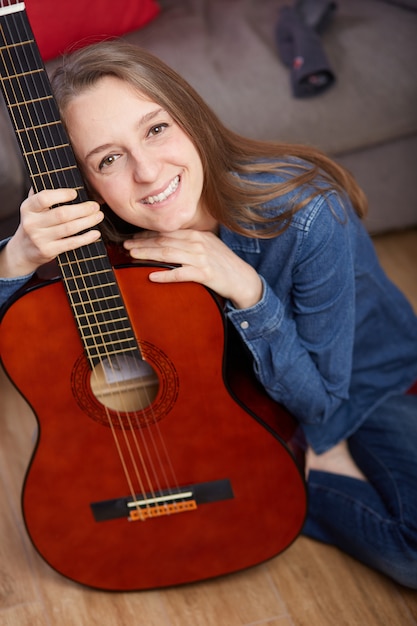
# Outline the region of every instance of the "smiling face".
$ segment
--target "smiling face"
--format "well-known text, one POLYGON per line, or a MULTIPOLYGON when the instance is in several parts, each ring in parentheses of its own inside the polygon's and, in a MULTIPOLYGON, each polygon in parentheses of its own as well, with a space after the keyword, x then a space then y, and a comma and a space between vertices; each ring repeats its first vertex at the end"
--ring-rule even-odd
POLYGON ((130 85, 115 77, 107 76, 102 78, 93 86, 71 100, 65 111, 65 118, 72 144, 85 176, 95 192, 95 199, 106 204, 122 219, 141 228, 163 233, 188 228, 199 230, 212 230, 216 227, 214 221, 201 202, 204 175, 200 157, 190 138, 163 108, 135 90, 130 85))

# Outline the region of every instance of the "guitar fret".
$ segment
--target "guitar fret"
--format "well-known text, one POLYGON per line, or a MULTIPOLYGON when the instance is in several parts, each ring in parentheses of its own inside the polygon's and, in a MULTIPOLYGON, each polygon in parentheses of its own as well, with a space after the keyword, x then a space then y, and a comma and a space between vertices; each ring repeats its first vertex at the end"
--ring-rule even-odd
POLYGON ((102 338, 108 336, 118 337, 118 339, 121 339, 123 335, 126 339, 134 340, 130 327, 122 328, 120 330, 112 329, 108 329, 106 326, 104 330, 100 328, 102 327, 96 326, 93 333, 93 328, 89 326, 90 327, 83 327, 83 337, 87 340, 93 341, 97 338, 102 338))
POLYGON ((56 116, 55 103, 51 97, 39 96, 36 100, 24 98, 24 94, 18 94, 14 98, 15 102, 9 102, 9 108, 14 119, 19 128, 30 131, 35 124, 53 122, 56 116))
MULTIPOLYGON (((33 128, 23 130, 15 119, 15 124, 16 134, 24 156, 27 160, 27 155, 39 149, 44 150, 47 155, 46 150, 55 150, 55 146, 59 146, 68 143, 60 125, 50 125, 40 132, 33 128)), ((65 156, 67 164, 75 164, 72 157, 72 150, 68 145, 65 156)), ((23 124, 29 124, 29 120, 24 120, 23 124)), ((51 152, 50 160, 53 162, 53 153, 51 152)))
POLYGON ((21 133, 27 133, 29 129, 30 130, 36 130, 43 129, 54 126, 61 126, 61 123, 58 121, 54 121, 50 122, 45 123, 32 126, 30 129, 24 128, 26 129, 16 129, 16 132, 21 133))
MULTIPOLYGON (((116 300, 121 302, 120 295, 116 294, 117 295, 109 295, 105 297, 97 298, 92 298, 88 297, 88 299, 84 301, 83 300, 75 302, 76 301, 72 300, 71 304, 76 308, 85 306, 90 305, 93 312, 102 311, 102 309, 95 308, 94 304, 95 305, 102 303, 106 303, 108 304, 110 300, 116 300)), ((107 305, 105 311, 116 310, 118 309, 112 309, 107 305)), ((118 308, 122 308, 120 305, 118 308)))
POLYGON ((117 283, 113 282, 96 282, 96 283, 86 280, 91 277, 86 276, 82 285, 76 280, 72 279, 65 281, 67 293, 75 298, 93 298, 102 297, 107 294, 111 297, 120 297, 118 290, 117 283))
POLYGON ((68 281, 73 281, 78 284, 79 280, 83 280, 90 279, 89 284, 95 285, 94 280, 100 281, 100 284, 107 284, 115 282, 115 279, 112 268, 104 268, 100 270, 88 271, 83 272, 83 266, 88 265, 88 260, 79 259, 79 261, 75 261, 68 264, 63 268, 65 272, 64 277, 68 281), (107 276, 109 280, 105 280, 107 276))
POLYGON ((101 348, 105 348, 110 346, 114 349, 116 344, 121 348, 125 350, 129 348, 135 348, 134 339, 130 337, 123 339, 118 338, 114 340, 110 343, 104 341, 104 336, 102 342, 93 341, 90 337, 86 342, 87 347, 91 349, 96 349, 98 353, 101 348), (128 344, 127 346, 123 346, 123 344, 128 344))
POLYGON ((22 41, 11 44, 8 44, 0 46, 0 52, 7 51, 14 51, 16 48, 25 46, 30 45, 31 47, 35 43, 33 39, 30 40, 22 41))
POLYGON ((42 68, 38 69, 30 70, 20 73, 3 76, 3 82, 4 80, 8 80, 10 81, 15 79, 19 79, 25 77, 37 75, 43 75, 44 70, 42 68))
MULTIPOLYGON (((69 260, 61 261, 61 265, 64 266, 69 266, 83 262, 89 262, 100 259, 107 259, 107 255, 103 254, 98 255, 94 256, 89 256, 89 258, 78 258, 73 261, 67 261, 69 260)), ((70 252, 74 252, 76 251, 72 251, 70 252)), ((65 253, 68 254, 70 253, 65 253)))
MULTIPOLYGON (((76 188, 76 182, 75 178, 76 172, 73 172, 67 179, 63 174, 60 178, 58 174, 50 175, 46 174, 36 179, 32 179, 33 187, 36 192, 46 189, 69 188, 76 188)), ((78 199, 79 203, 84 200, 78 199)))
MULTIPOLYGON (((117 329, 117 324, 123 322, 128 322, 128 317, 120 317, 115 320, 110 320, 114 327, 114 331, 109 330, 104 332, 131 332, 130 326, 124 327, 117 329)), ((83 334, 88 334, 83 331, 88 329, 92 331, 96 328, 99 329, 98 333, 102 334, 103 333, 100 329, 100 323, 96 320, 91 324, 87 324, 85 325, 81 324, 78 326, 79 330, 83 332, 83 334)), ((101 323, 107 327, 109 320, 101 323)))
MULTIPOLYGON (((106 285, 99 284, 95 285, 91 285, 90 287, 84 286, 80 289, 67 289, 67 293, 71 295, 79 296, 81 298, 83 295, 90 299, 91 297, 90 293, 96 294, 99 289, 102 291, 107 288, 114 287, 117 283, 109 283, 106 285)), ((110 293, 108 298, 120 298, 120 294, 116 293, 110 293)), ((90 300, 90 302, 94 302, 94 301, 98 302, 100 300, 90 300)))
MULTIPOLYGON (((100 337, 106 335, 110 335, 114 337, 128 337, 126 336, 134 337, 132 330, 126 318, 119 318, 119 324, 115 323, 113 319, 109 320, 106 322, 94 320, 91 324, 84 324, 80 323, 79 328, 85 338, 93 337, 100 337)), ((89 319, 88 316, 80 316, 85 319, 89 319)))
MULTIPOLYGON (((106 310, 92 311, 76 311, 77 307, 73 307, 74 315, 78 321, 79 325, 79 328, 89 325, 90 317, 94 314, 90 322, 100 325, 101 324, 109 324, 113 323, 113 319, 108 315, 112 314, 116 314, 120 312, 124 312, 124 308, 122 305, 118 307, 108 308, 106 310)), ((124 316, 122 319, 126 319, 124 316)))
POLYGON ((123 331, 124 332, 116 331, 113 329, 107 329, 100 332, 91 333, 83 332, 83 337, 85 341, 99 343, 97 340, 103 341, 107 338, 114 343, 130 343, 133 345, 136 341, 135 337, 132 334, 130 328, 123 331))
POLYGON ((123 354, 136 353, 138 349, 129 348, 125 348, 127 349, 107 349, 103 352, 101 352, 97 350, 95 354, 89 351, 89 356, 92 357, 101 356, 99 357, 108 356, 113 356, 123 354))
MULTIPOLYGON (((26 134, 29 140, 40 140, 44 143, 52 138, 51 147, 55 147, 58 143, 55 138, 58 129, 53 129, 52 126, 60 126, 54 123, 55 113, 55 103, 51 98, 45 97, 40 97, 36 100, 30 100, 20 101, 24 94, 19 94, 19 101, 14 103, 9 102, 9 107, 18 133, 26 134), (47 136, 37 137, 38 132, 34 132, 40 127, 47 128, 47 136), (47 107, 43 108, 45 104, 47 107)), ((63 134, 57 136, 64 138, 63 134)), ((59 142, 64 143, 64 141, 59 142)))
MULTIPOLYGON (((39 73, 38 80, 35 80, 36 76, 34 75, 23 84, 19 84, 17 78, 10 78, 6 84, 3 78, 2 81, 2 86, 8 106, 17 105, 21 107, 25 104, 35 106, 35 102, 31 102, 35 92, 37 97, 43 97, 47 95, 48 91, 45 85, 41 81, 43 75, 39 73)), ((55 109, 56 105, 55 102, 52 98, 48 100, 48 105, 55 109)), ((16 108, 9 111, 12 116, 16 108)), ((1 58, 0 60, 0 68, 1 66, 1 58)))
MULTIPOLYGON (((113 276, 113 274, 111 270, 107 268, 105 268, 100 270, 96 270, 92 272, 85 273, 81 273, 79 274, 82 278, 89 277, 99 277, 104 274, 109 274, 107 275, 113 276)), ((77 275, 75 274, 71 274, 68 278, 69 280, 72 279, 77 280, 75 279, 79 276, 77 275)), ((69 264, 67 268, 75 265, 75 262, 69 264)), ((115 284, 114 282, 111 284, 115 284)))
POLYGON ((30 99, 22 101, 17 101, 9 105, 11 109, 13 109, 17 107, 26 107, 29 105, 41 102, 48 101, 53 101, 53 96, 49 95, 45 95, 45 96, 30 99))
MULTIPOLYGON (((35 149, 35 146, 31 146, 33 149, 25 154, 28 165, 29 171, 34 173, 34 177, 45 176, 55 169, 56 163, 61 164, 61 172, 70 162, 67 150, 65 146, 56 148, 52 151, 48 148, 41 148, 35 149)), ((75 171, 72 171, 72 175, 74 175, 75 171)))
POLYGON ((42 177, 42 176, 55 174, 61 172, 66 172, 75 170, 79 171, 78 170, 77 166, 73 165, 75 166, 69 166, 58 168, 52 170, 42 171, 36 173, 32 173, 32 176, 36 178, 37 177, 42 177))
POLYGON ((58 151, 62 149, 66 149, 71 147, 70 146, 67 142, 66 144, 57 145, 50 147, 40 148, 36 150, 24 152, 26 156, 32 156, 32 155, 48 153, 52 150, 54 150, 58 151))
POLYGON ((74 263, 70 266, 65 267, 67 273, 63 276, 70 289, 78 288, 83 289, 84 285, 88 285, 92 287, 103 285, 108 285, 112 284, 116 285, 115 278, 112 270, 106 268, 102 270, 98 270, 93 272, 82 272, 82 266, 78 264, 74 263))
POLYGON ((111 320, 106 324, 102 324, 98 323, 86 325, 80 324, 79 329, 85 340, 95 340, 98 338, 109 337, 116 341, 136 341, 135 337, 132 332, 130 325, 120 326, 112 324, 113 320, 111 320))
POLYGON ((97 282, 97 284, 89 284, 86 281, 84 284, 80 284, 75 280, 70 280, 66 282, 66 289, 67 293, 75 296, 88 298, 101 297, 105 293, 112 297, 121 296, 118 292, 117 285, 115 282, 110 282, 106 283, 102 282, 97 282))
POLYGON ((68 293, 75 293, 85 291, 94 290, 98 288, 113 288, 113 292, 117 291, 117 284, 114 279, 114 273, 104 269, 102 272, 86 273, 85 274, 79 273, 73 273, 68 275, 64 275, 64 279, 68 293))
MULTIPOLYGON (((124 310, 124 306, 118 305, 120 306, 112 307, 107 307, 106 309, 102 310, 95 310, 91 307, 92 311, 94 311, 94 313, 98 313, 103 314, 116 312, 120 310, 124 310)), ((74 308, 87 304, 91 304, 90 300, 89 302, 83 303, 74 303, 74 308)), ((83 314, 86 315, 86 313, 83 314)))

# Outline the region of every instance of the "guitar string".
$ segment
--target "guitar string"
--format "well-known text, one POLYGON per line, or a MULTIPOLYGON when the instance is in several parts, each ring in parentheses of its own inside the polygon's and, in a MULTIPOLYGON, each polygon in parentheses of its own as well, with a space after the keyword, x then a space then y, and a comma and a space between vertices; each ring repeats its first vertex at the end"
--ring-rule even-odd
MULTIPOLYGON (((143 457, 140 450, 136 437, 135 438, 135 446, 138 453, 141 457, 141 462, 146 470, 146 465, 144 464, 143 457)), ((127 445, 131 459, 133 462, 133 456, 132 451, 130 445, 125 436, 126 445, 127 445)), ((168 455, 164 440, 161 437, 162 446, 166 453, 168 460, 170 455, 168 455)), ((165 475, 165 484, 169 485, 170 484, 167 479, 163 464, 160 465, 164 471, 165 475)), ((130 431, 134 433, 136 431, 133 427, 131 422, 129 423, 130 431)), ((122 423, 119 418, 121 428, 125 434, 125 430, 122 423)), ((128 422, 130 419, 129 412, 125 409, 126 414, 128 418, 128 422)), ((155 450, 159 450, 158 449, 154 441, 153 446, 155 450)), ((72 270, 72 264, 67 255, 68 261, 72 270)), ((147 478, 150 485, 149 477, 149 473, 147 473, 147 478)), ((171 466, 171 470, 175 476, 175 472, 173 472, 172 463, 171 466)), ((110 423, 112 424, 112 420, 109 416, 110 423)), ((58 151, 58 157, 60 160, 60 154, 58 151)), ((108 415, 109 413, 106 406, 106 411, 108 415)), ((142 485, 141 487, 142 492, 144 492, 142 485)), ((155 470, 153 470, 154 475, 156 475, 155 470)), ((139 428, 141 433, 140 425, 139 423, 139 428)), ((118 444, 118 448, 120 451, 120 447, 118 444)), ((61 165, 62 169, 63 169, 62 163, 61 165)), ((158 420, 153 420, 156 421, 158 420)), ((160 429, 159 430, 160 433, 160 429)))
MULTIPOLYGON (((126 463, 120 454, 121 451, 119 441, 118 443, 113 424, 106 407, 106 411, 113 434, 118 452, 121 457, 122 464, 131 493, 131 497, 134 498, 135 494, 127 469, 126 463)), ((43 162, 46 172, 49 177, 49 182, 53 188, 52 179, 48 170, 44 154, 38 139, 38 151, 36 151, 29 133, 28 132, 27 138, 36 163, 37 161, 36 152, 42 155, 43 162)), ((32 128, 37 126, 41 129, 40 132, 44 133, 43 126, 38 116, 37 120, 38 124, 35 124, 31 114, 24 94, 20 83, 18 83, 20 87, 20 94, 25 105, 28 118, 32 123, 32 128)), ((33 172, 29 161, 27 161, 28 166, 31 176, 32 181, 34 185, 35 191, 39 191, 39 186, 33 172)), ((22 23, 19 25, 25 27, 17 32, 25 31, 26 38, 29 42, 31 35, 26 30, 26 25, 24 19, 22 19, 22 23)), ((19 102, 12 80, 9 76, 11 89, 16 102, 19 102)), ((16 76, 18 73, 11 55, 9 50, 9 59, 16 76)), ((10 106, 12 104, 9 99, 9 109, 11 111, 15 124, 17 124, 16 117, 12 106, 10 106)), ((19 28, 17 23, 18 18, 14 13, 11 20, 14 24, 15 28, 19 28)), ((25 56, 25 60, 29 67, 25 46, 21 51, 25 56)), ((34 86, 38 96, 39 94, 37 85, 35 84, 34 86)), ((71 293, 69 294, 73 304, 75 304, 71 293)), ((25 154, 25 148, 21 140, 22 147, 25 154)), ((89 318, 85 310, 87 321, 89 318)), ((69 266, 72 272, 72 266, 70 263, 69 266)), ((42 170, 38 165, 38 171, 42 170)), ((86 305, 83 302, 84 310, 86 305)), ((6 50, 10 49, 6 45, 6 50)), ((58 154, 58 159, 60 160, 59 152, 58 154)), ((11 36, 10 29, 9 31, 9 36, 11 36)), ((22 117, 22 121, 24 124, 23 115, 22 117)), ((5 62, 5 67, 7 70, 7 66, 5 62)), ((45 144, 47 146, 44 134, 45 144)), ((6 89, 4 93, 8 93, 6 89)), ((20 127, 16 125, 16 129, 20 127)), ((58 164, 62 167, 62 163, 58 164)), ((73 274, 74 280, 76 276, 73 274)), ((29 88, 28 82, 26 85, 29 88)), ((69 259, 68 254, 67 257, 69 259)))

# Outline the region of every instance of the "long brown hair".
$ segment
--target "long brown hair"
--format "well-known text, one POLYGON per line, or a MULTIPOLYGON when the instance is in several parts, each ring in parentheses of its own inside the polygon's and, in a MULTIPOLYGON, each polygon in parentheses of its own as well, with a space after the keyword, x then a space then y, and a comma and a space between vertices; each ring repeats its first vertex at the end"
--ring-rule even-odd
MULTIPOLYGON (((252 140, 237 134, 226 128, 211 109, 185 80, 163 62, 143 49, 118 40, 111 40, 92 45, 65 56, 52 77, 52 86, 65 125, 65 110, 69 102, 105 76, 114 76, 126 82, 164 108, 187 134, 193 142, 201 158, 204 173, 203 202, 216 221, 241 234, 266 238, 275 236, 287 227, 292 216, 324 188, 347 192, 358 215, 362 217, 366 211, 366 198, 353 177, 343 168, 318 150, 308 146, 252 140), (295 191, 295 199, 283 211, 271 218, 262 210, 265 204, 295 191), (277 171, 284 174, 284 183, 261 183, 248 180, 248 174, 277 171), (311 192, 302 201, 296 192, 309 184, 311 192), (259 226, 254 232, 253 224, 259 226)), ((113 228, 122 224, 113 213, 113 228)))

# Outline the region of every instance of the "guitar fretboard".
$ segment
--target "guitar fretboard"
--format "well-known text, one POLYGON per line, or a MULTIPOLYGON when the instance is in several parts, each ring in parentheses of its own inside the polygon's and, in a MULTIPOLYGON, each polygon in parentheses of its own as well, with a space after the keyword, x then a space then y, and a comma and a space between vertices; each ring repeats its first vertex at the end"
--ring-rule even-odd
MULTIPOLYGON (((61 121, 57 105, 52 93, 50 82, 32 32, 27 16, 24 3, 0 0, 0 84, 9 114, 34 190, 65 188, 75 188, 78 194, 73 203, 85 201, 88 197, 68 136, 61 121)), ((95 243, 61 255, 57 259, 69 300, 91 368, 105 357, 126 353, 140 354, 104 243, 101 239, 95 243)))

